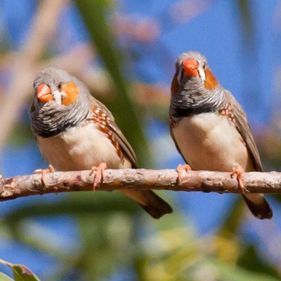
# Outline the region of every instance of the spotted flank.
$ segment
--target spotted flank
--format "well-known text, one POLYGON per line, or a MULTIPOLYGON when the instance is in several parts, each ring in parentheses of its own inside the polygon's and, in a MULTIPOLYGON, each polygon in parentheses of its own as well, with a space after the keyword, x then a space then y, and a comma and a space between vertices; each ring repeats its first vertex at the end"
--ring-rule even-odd
POLYGON ((99 130, 107 136, 110 140, 116 151, 121 161, 124 162, 125 158, 121 148, 120 147, 119 143, 114 134, 110 129, 111 119, 109 115, 102 108, 97 105, 96 105, 90 115, 86 120, 88 122, 94 122, 99 130))
POLYGON ((230 103, 228 103, 220 109, 219 112, 220 115, 225 116, 232 122, 234 123, 236 122, 235 117, 233 111, 233 109, 230 103))

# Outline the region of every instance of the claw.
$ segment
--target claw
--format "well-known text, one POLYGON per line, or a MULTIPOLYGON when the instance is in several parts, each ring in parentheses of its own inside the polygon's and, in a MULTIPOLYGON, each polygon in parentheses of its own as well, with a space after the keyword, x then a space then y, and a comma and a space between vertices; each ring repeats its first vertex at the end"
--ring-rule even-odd
POLYGON ((98 165, 100 166, 95 166, 90 169, 92 170, 90 175, 93 175, 93 190, 95 191, 97 187, 97 186, 101 184, 103 180, 103 174, 105 169, 107 169, 107 167, 106 163, 102 163, 98 165))
POLYGON ((182 183, 184 174, 192 170, 191 166, 187 164, 182 165, 180 164, 179 164, 176 169, 176 170, 178 174, 178 182, 181 183, 182 183))
POLYGON ((238 184, 238 190, 242 193, 249 192, 249 190, 245 187, 244 182, 244 172, 245 172, 243 168, 240 166, 236 167, 233 167, 231 175, 231 178, 236 177, 238 184))
POLYGON ((55 171, 54 167, 51 165, 49 165, 48 168, 44 169, 36 169, 33 173, 42 175, 41 176, 41 180, 42 186, 46 187, 44 186, 46 186, 44 178, 46 174, 50 173, 54 173, 55 171))

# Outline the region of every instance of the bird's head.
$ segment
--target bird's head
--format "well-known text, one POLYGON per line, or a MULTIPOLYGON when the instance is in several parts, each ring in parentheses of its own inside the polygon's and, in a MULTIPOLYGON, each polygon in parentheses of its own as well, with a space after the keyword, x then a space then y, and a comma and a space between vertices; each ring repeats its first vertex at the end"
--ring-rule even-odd
POLYGON ((173 78, 171 88, 171 114, 175 116, 179 116, 203 112, 214 111, 223 101, 223 89, 209 67, 206 58, 198 52, 186 52, 179 56, 176 63, 176 71, 173 78))
POLYGON ((90 109, 90 93, 84 84, 76 78, 63 70, 55 67, 47 67, 38 73, 38 74, 34 81, 34 88, 35 92, 32 105, 30 109, 30 113, 33 131, 38 135, 43 136, 52 136, 70 127, 71 127, 85 119, 90 109))
POLYGON ((56 106, 60 106, 65 107, 73 105, 77 100, 80 94, 80 89, 75 80, 76 79, 63 70, 55 67, 48 67, 41 71, 37 76, 34 82, 35 95, 34 97, 37 103, 42 105, 46 104, 56 106))
POLYGON ((179 91, 186 90, 193 90, 197 87, 199 89, 208 91, 212 91, 217 89, 219 85, 217 80, 208 65, 206 58, 198 52, 188 52, 180 55, 177 60, 176 65, 176 72, 172 84, 172 93, 175 94, 179 91))

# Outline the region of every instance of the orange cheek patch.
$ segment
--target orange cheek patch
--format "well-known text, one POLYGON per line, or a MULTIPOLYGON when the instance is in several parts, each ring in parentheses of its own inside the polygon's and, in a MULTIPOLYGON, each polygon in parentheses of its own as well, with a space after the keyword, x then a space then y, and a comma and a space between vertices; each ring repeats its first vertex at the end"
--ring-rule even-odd
POLYGON ((214 89, 218 86, 218 82, 212 72, 207 68, 205 71, 206 78, 205 79, 205 88, 209 90, 213 90, 214 89))
POLYGON ((61 91, 65 92, 62 98, 62 104, 66 106, 73 104, 77 99, 78 98, 79 90, 79 89, 74 82, 68 82, 70 83, 65 83, 61 85, 61 91))

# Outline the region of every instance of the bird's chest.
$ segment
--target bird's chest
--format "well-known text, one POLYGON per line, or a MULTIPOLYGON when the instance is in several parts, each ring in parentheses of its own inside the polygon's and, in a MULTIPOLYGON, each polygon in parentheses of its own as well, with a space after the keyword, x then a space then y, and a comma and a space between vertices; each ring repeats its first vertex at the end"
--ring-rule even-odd
POLYGON ((41 152, 48 162, 53 165, 55 169, 62 170, 78 170, 89 169, 93 166, 96 166, 103 162, 107 164, 108 168, 120 168, 125 165, 129 165, 125 159, 126 164, 122 162, 116 152, 114 147, 109 139, 105 135, 105 134, 98 130, 94 124, 86 124, 88 125, 68 129, 64 132, 55 136, 47 138, 37 137, 39 148, 41 152))
POLYGON ((216 113, 203 113, 181 119, 179 123, 174 126, 172 130, 178 147, 185 159, 191 166, 194 170, 208 170, 231 171, 233 167, 239 165, 245 169, 249 168, 249 165, 251 165, 246 146, 240 134, 235 127, 227 118, 216 113))

